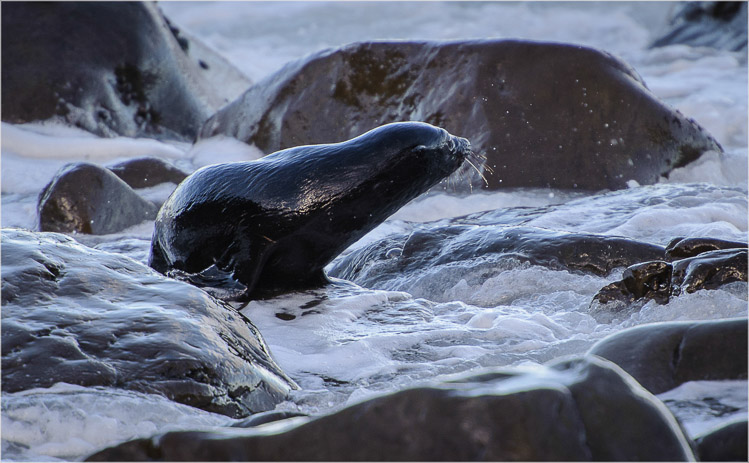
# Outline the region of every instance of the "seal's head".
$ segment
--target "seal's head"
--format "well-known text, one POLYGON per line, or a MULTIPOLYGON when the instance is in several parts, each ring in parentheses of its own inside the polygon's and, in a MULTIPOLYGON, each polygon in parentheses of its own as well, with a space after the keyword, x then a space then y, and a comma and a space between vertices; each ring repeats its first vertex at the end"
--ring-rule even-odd
POLYGON ((381 223, 401 207, 457 170, 472 153, 468 140, 453 136, 443 129, 419 121, 384 125, 346 142, 332 144, 301 146, 277 152, 256 161, 213 165, 200 169, 182 182, 162 207, 157 219, 152 244, 151 266, 163 273, 173 269, 189 273, 198 273, 213 265, 222 270, 231 271, 236 279, 247 287, 247 293, 272 292, 315 286, 326 280, 322 268, 350 245, 381 223))

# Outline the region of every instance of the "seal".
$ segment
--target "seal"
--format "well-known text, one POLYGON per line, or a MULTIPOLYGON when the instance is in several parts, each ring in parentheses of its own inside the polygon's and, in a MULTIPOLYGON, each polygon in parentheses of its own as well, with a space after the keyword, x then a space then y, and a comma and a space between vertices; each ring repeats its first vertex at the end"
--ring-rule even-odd
POLYGON ((247 288, 235 299, 242 301, 271 296, 281 292, 318 287, 329 281, 323 268, 345 249, 403 206, 457 170, 472 155, 469 140, 451 135, 445 130, 422 122, 403 122, 384 125, 346 142, 296 147, 276 152, 255 161, 215 164, 199 169, 184 180, 161 207, 155 222, 149 265, 159 272, 196 283, 195 277, 207 286, 213 286, 207 279, 199 277, 216 269, 229 274, 247 288))

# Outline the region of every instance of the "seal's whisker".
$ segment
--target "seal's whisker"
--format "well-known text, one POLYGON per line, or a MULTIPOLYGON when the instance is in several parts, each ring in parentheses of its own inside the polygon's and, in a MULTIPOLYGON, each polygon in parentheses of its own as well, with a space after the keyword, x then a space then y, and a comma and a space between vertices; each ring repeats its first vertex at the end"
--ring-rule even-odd
MULTIPOLYGON (((489 185, 488 181, 484 175, 468 157, 466 157, 465 160, 479 175, 484 182, 487 187, 489 186, 489 185)), ((469 185, 471 185, 471 182, 469 182, 469 185)), ((472 187, 471 190, 472 192, 472 187)))

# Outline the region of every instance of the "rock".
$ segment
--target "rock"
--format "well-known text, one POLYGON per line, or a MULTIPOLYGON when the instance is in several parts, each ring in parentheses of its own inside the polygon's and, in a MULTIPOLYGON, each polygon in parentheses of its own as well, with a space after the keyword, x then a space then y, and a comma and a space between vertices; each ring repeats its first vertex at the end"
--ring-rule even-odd
MULTIPOLYGON (((438 265, 450 270, 443 276, 449 280, 435 283, 444 286, 454 285, 467 275, 452 271, 461 265, 472 270, 482 281, 503 270, 501 262, 513 261, 526 262, 554 269, 579 271, 602 275, 610 273, 614 268, 627 266, 644 258, 656 258, 664 255, 664 247, 635 241, 627 238, 563 232, 531 227, 504 227, 492 225, 449 225, 426 226, 409 234, 392 235, 356 250, 335 261, 328 273, 332 276, 352 281, 362 286, 379 289, 415 291, 413 287, 404 288, 399 286, 404 280, 404 276, 417 280, 426 270, 432 280, 438 265), (477 265, 476 256, 483 256, 483 266, 477 265)), ((414 296, 420 297, 417 290, 414 296)))
POLYGON ((252 413, 271 409, 297 387, 274 362, 259 332, 244 316, 189 284, 167 279, 132 259, 86 247, 61 234, 2 229, 2 391, 7 393, 52 385, 59 382, 88 386, 107 386, 162 395, 177 402, 233 417, 244 417, 252 413))
POLYGON ((706 46, 731 51, 742 52, 745 56, 747 48, 747 2, 702 2, 690 1, 680 3, 674 10, 669 22, 669 30, 664 33, 652 43, 651 47, 659 47, 675 44, 684 44, 694 46, 706 46))
POLYGON ((588 354, 603 357, 617 364, 653 394, 659 394, 674 388, 687 381, 710 380, 747 379, 747 318, 712 321, 690 322, 667 322, 644 325, 624 330, 601 340, 589 350, 588 354))
POLYGON ((715 289, 728 283, 739 281, 747 281, 747 263, 748 255, 747 248, 741 249, 729 249, 705 252, 693 257, 683 259, 672 262, 673 269, 671 282, 672 290, 672 295, 676 296, 684 292, 691 293, 703 289, 715 289))
POLYGON ((249 428, 258 426, 269 423, 307 415, 298 412, 282 411, 268 411, 255 414, 245 419, 231 425, 232 427, 249 428))
POLYGON ((744 462, 748 461, 748 442, 747 435, 748 431, 747 420, 731 422, 710 431, 695 438, 695 442, 697 446, 697 451, 700 461, 740 461, 744 462))
POLYGON ((629 180, 651 185, 677 167, 684 166, 708 150, 723 150, 699 125, 657 99, 631 67, 605 52, 574 45, 507 40, 483 40, 463 42, 385 42, 357 43, 335 50, 326 50, 290 64, 249 89, 242 97, 218 111, 204 124, 199 137, 224 134, 255 145, 267 153, 297 145, 344 141, 388 122, 410 120, 429 122, 470 140, 475 151, 486 154, 488 188, 513 187, 577 188, 591 190, 625 188, 629 180))
POLYGON ((155 4, 138 2, 20 2, 2 4, 2 36, 3 50, 2 85, 2 121, 20 123, 58 119, 102 136, 154 137, 192 141, 201 125, 224 101, 214 90, 198 63, 188 56, 187 42, 177 37, 155 4))
POLYGON ((160 159, 152 157, 144 157, 130 160, 108 167, 111 171, 126 183, 132 188, 145 188, 168 182, 179 184, 188 174, 168 163, 160 159))
POLYGON ((747 248, 747 243, 730 241, 711 238, 686 238, 680 237, 672 240, 666 247, 666 255, 669 260, 674 260, 678 258, 693 257, 705 252, 724 249, 728 249, 747 248))
MULTIPOLYGON (((653 261, 636 264, 625 269, 622 280, 614 282, 601 289, 594 297, 593 305, 612 305, 606 308, 598 307, 599 311, 620 311, 629 307, 637 301, 646 300, 654 300, 660 304, 666 304, 671 298, 679 295, 683 292, 692 293, 704 289, 716 289, 726 284, 738 281, 747 281, 747 249, 730 248, 700 253, 695 256, 669 262, 661 261, 653 261)), ((690 253, 682 248, 671 249, 670 254, 690 253)), ((693 242, 695 249, 703 248, 698 239, 693 242)))
POLYGON ((72 163, 62 168, 40 194, 38 208, 40 231, 48 231, 70 233, 83 233, 100 235, 114 233, 147 220, 154 220, 159 209, 154 204, 142 198, 123 181, 109 170, 90 163, 72 163))
POLYGON ((90 457, 88 461, 164 460, 169 461, 199 460, 332 461, 388 461, 545 460, 662 460, 681 461, 695 458, 675 419, 665 407, 613 364, 594 357, 585 357, 561 362, 533 370, 498 370, 400 391, 354 405, 335 413, 315 418, 296 418, 288 423, 231 432, 174 432, 129 442, 102 451, 90 457))

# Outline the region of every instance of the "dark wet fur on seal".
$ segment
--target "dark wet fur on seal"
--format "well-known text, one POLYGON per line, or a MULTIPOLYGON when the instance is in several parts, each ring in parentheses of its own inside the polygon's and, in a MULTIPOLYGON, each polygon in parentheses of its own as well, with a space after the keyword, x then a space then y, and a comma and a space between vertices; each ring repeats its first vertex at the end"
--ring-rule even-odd
POLYGON ((256 161, 218 164, 201 168, 182 182, 163 205, 156 220, 149 265, 159 272, 174 275, 197 274, 213 266, 232 275, 247 288, 237 300, 265 297, 285 291, 317 287, 328 281, 322 268, 349 246, 410 201, 454 172, 472 154, 467 140, 453 136, 443 129, 419 121, 384 125, 349 141, 335 144, 301 146, 277 152, 256 161))

